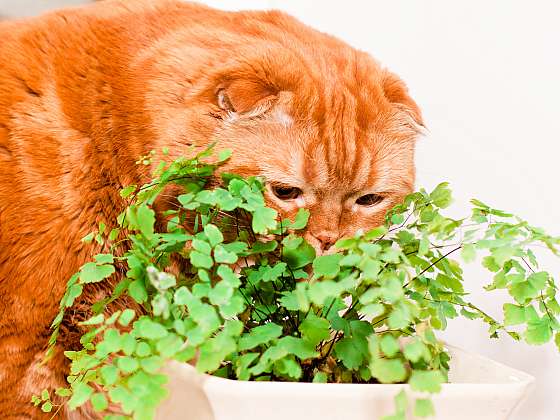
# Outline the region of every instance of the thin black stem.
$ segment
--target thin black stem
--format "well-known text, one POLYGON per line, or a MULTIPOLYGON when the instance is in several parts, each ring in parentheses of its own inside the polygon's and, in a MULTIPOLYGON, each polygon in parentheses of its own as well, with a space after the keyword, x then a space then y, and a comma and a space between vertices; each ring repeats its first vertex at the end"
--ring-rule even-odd
POLYGON ((433 267, 441 261, 446 258, 453 253, 462 248, 462 245, 460 245, 455 248, 442 256, 432 263, 418 274, 411 280, 402 287, 406 288, 410 283, 419 278, 419 276, 420 276, 433 267))

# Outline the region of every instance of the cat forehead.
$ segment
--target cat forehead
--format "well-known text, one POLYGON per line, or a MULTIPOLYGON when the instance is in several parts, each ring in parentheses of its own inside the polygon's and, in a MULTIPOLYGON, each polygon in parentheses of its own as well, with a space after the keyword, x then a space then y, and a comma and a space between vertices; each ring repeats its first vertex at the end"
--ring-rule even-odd
POLYGON ((401 189, 401 183, 407 189, 411 181, 413 163, 413 144, 409 141, 399 141, 389 137, 389 133, 362 133, 358 135, 348 128, 338 133, 324 133, 320 135, 316 126, 310 125, 305 126, 293 120, 289 114, 283 112, 279 118, 275 115, 277 125, 282 127, 277 131, 269 132, 260 139, 265 148, 258 161, 261 173, 268 180, 302 188, 308 188, 330 194, 357 192, 368 189, 378 191, 395 191, 401 189))

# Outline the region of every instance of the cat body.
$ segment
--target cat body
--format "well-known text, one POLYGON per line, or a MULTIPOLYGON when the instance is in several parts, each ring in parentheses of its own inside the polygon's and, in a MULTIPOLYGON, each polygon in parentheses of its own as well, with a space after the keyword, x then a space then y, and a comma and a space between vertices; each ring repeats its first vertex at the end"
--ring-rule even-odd
POLYGON ((419 111, 402 82, 367 55, 330 36, 313 30, 282 12, 225 12, 194 4, 175 1, 108 0, 93 5, 60 11, 21 21, 0 22, 0 288, 0 412, 3 418, 40 418, 42 413, 30 404, 31 395, 66 384, 67 365, 61 349, 79 349, 80 328, 76 323, 88 315, 81 307, 106 296, 108 285, 92 286, 65 318, 56 354, 48 363, 41 364, 53 321, 68 278, 101 249, 99 245, 82 243, 80 239, 103 223, 112 224, 125 205, 118 192, 124 186, 147 182, 152 168, 135 164, 140 157, 155 149, 157 163, 163 148, 169 149, 169 159, 204 148, 211 143, 234 152, 224 169, 244 175, 259 175, 267 179, 266 202, 286 217, 291 217, 303 206, 312 213, 306 237, 320 252, 325 251, 339 238, 380 224, 386 211, 412 189, 414 178, 414 143, 422 123, 419 111))

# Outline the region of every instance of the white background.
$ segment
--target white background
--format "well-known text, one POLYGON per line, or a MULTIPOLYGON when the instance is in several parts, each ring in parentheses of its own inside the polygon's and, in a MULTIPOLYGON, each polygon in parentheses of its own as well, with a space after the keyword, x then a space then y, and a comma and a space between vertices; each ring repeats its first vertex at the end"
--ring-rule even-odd
MULTIPOLYGON (((418 186, 432 187, 444 180, 451 182, 457 200, 451 210, 455 216, 464 215, 469 198, 476 197, 494 206, 512 211, 555 234, 560 234, 557 215, 560 204, 558 181, 560 149, 560 3, 553 1, 476 0, 464 1, 413 1, 210 0, 206 4, 228 9, 255 8, 277 8, 289 12, 315 28, 334 34, 358 48, 367 51, 403 78, 422 109, 429 132, 418 144, 418 186)), ((485 327, 477 322, 458 319, 450 322, 450 330, 442 335, 450 342, 533 374, 537 379, 536 390, 515 415, 513 420, 554 420, 560 418, 560 356, 552 343, 543 347, 532 347, 505 337, 498 340, 489 339, 485 327)), ((491 281, 487 271, 470 266, 464 276, 474 301, 491 314, 500 316, 504 295, 483 296, 481 286, 491 281)), ((0 0, 0 16, 28 15, 63 4, 79 3, 80 0, 42 1, 0 0)), ((544 257, 545 267, 560 281, 560 260, 544 257)))

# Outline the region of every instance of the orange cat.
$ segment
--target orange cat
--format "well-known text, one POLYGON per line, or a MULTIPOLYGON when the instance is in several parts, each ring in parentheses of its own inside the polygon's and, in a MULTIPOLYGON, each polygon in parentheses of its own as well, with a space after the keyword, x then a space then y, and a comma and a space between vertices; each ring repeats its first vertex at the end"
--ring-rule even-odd
MULTIPOLYGON (((67 365, 60 349, 79 348, 77 321, 87 316, 79 304, 65 317, 58 354, 46 365, 40 364, 67 279, 98 250, 79 241, 102 221, 111 222, 124 206, 117 191, 124 186, 148 181, 149 169, 134 164, 141 154, 168 147, 172 158, 214 142, 235 152, 226 169, 244 175, 262 175, 267 181, 266 201, 286 218, 303 206, 312 212, 306 238, 322 253, 340 237, 381 224, 385 211, 412 190, 414 179, 414 142, 422 123, 420 113, 401 80, 378 65, 372 58, 332 37, 316 31, 281 12, 225 12, 178 1, 107 1, 85 7, 65 10, 32 19, 0 23, 0 287, 0 412, 3 418, 38 418, 41 413, 29 403, 32 394, 64 384, 67 365)), ((83 303, 103 297, 105 285, 87 290, 83 303)))

